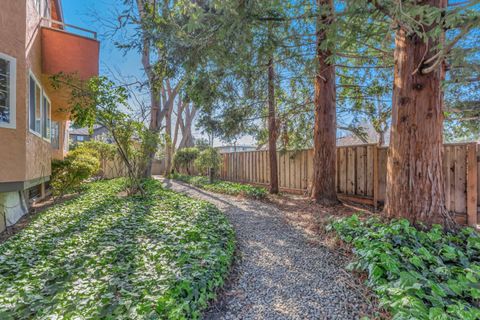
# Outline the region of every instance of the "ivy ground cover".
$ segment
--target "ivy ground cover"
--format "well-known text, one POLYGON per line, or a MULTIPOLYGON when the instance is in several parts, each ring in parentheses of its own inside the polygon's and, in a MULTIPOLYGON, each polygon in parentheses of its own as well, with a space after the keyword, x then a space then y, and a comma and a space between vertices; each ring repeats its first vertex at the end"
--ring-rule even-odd
POLYGON ((214 192, 219 193, 231 195, 239 195, 244 196, 249 198, 260 199, 265 198, 267 194, 267 190, 262 187, 258 187, 246 184, 239 183, 233 182, 228 181, 216 180, 211 184, 208 177, 200 176, 194 176, 175 174, 171 176, 173 179, 188 183, 194 186, 205 190, 214 192))
POLYGON ((234 248, 233 231, 223 214, 211 204, 193 199, 162 188, 160 182, 152 180, 145 182, 146 198, 120 196, 124 186, 122 179, 90 183, 83 194, 77 198, 51 208, 41 214, 24 230, 0 245, 0 319, 188 319, 200 317, 200 312, 215 295, 214 290, 221 285, 231 262, 234 248))
POLYGON ((430 319, 434 320, 459 319, 480 319, 480 235, 471 228, 466 228, 456 233, 445 233, 439 225, 428 231, 421 231, 410 225, 407 220, 394 221, 390 223, 383 223, 374 218, 363 221, 356 215, 334 222, 330 225, 340 236, 343 240, 351 244, 358 259, 350 267, 354 269, 368 272, 368 284, 372 287, 384 308, 392 314, 393 319, 430 319))

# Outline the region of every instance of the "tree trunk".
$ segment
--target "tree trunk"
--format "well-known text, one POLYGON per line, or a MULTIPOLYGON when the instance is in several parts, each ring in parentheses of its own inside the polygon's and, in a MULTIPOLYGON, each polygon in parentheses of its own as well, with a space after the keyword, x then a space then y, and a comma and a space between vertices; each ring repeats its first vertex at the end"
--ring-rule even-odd
POLYGON ((385 144, 385 132, 383 131, 379 131, 378 134, 378 146, 381 147, 385 144))
POLYGON ((193 147, 195 143, 194 138, 192 132, 193 121, 195 117, 197 111, 196 107, 192 104, 190 104, 186 106, 185 111, 185 120, 180 123, 181 127, 182 135, 182 139, 180 143, 179 148, 184 148, 193 147))
POLYGON ((275 75, 274 70, 274 65, 273 58, 270 58, 268 65, 268 118, 269 140, 269 152, 270 174, 270 187, 269 192, 272 194, 278 194, 279 190, 278 181, 277 154, 276 144, 277 140, 276 115, 274 79, 275 75))
MULTIPOLYGON (((443 117, 441 84, 442 72, 440 63, 432 72, 425 74, 421 71, 429 66, 423 63, 432 56, 438 43, 438 39, 429 39, 428 44, 417 35, 408 33, 401 27, 397 32, 395 42, 395 60, 391 134, 389 151, 387 163, 387 183, 385 212, 389 218, 407 218, 413 223, 421 222, 429 226, 435 223, 440 223, 449 228, 454 226, 454 220, 446 209, 444 191, 444 180, 442 168, 443 138, 443 117)), ((445 8, 447 0, 430 0, 425 2, 432 6, 445 8)), ((423 26, 427 31, 434 26, 423 26)))
POLYGON ((334 65, 326 61, 331 55, 330 49, 322 50, 320 46, 326 39, 326 30, 328 26, 333 20, 333 0, 317 0, 318 6, 322 8, 323 14, 319 17, 317 35, 317 56, 318 68, 315 80, 314 102, 315 106, 314 143, 313 153, 314 153, 313 163, 314 167, 313 174, 312 197, 318 203, 329 206, 334 205, 338 203, 335 181, 336 171, 336 101, 335 69, 334 65))
MULTIPOLYGON (((161 120, 159 115, 160 111, 160 93, 158 89, 158 84, 150 61, 151 55, 150 40, 144 27, 143 22, 147 19, 146 15, 145 4, 151 5, 150 0, 136 0, 137 7, 142 23, 143 36, 142 43, 142 57, 141 59, 143 67, 148 79, 150 90, 151 112, 151 119, 149 128, 152 132, 159 133, 161 120)), ((151 175, 152 164, 155 156, 155 152, 149 153, 144 173, 144 177, 149 178, 151 175)))

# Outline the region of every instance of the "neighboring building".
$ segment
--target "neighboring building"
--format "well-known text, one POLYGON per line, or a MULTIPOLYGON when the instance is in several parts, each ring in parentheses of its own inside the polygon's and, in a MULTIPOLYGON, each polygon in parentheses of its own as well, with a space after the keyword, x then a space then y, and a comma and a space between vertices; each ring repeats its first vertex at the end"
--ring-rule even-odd
MULTIPOLYGON (((359 126, 365 131, 365 137, 366 141, 364 141, 357 136, 352 133, 346 135, 341 137, 337 137, 337 143, 336 141, 337 146, 346 146, 366 144, 371 144, 378 143, 379 139, 378 135, 373 126, 369 122, 364 122, 359 126)), ((385 133, 384 138, 384 146, 389 144, 390 134, 389 128, 385 133)))
POLYGON ((99 54, 99 44, 94 33, 80 28, 82 36, 69 32, 75 28, 64 24, 60 0, 2 0, 0 12, 0 199, 0 231, 16 222, 27 210, 28 200, 32 194, 44 194, 45 184, 50 179, 52 158, 63 158, 68 150, 68 111, 69 91, 64 89, 55 90, 50 84, 50 77, 61 72, 68 74, 75 73, 82 81, 98 74, 99 54))
POLYGON ((253 146, 239 145, 236 146, 230 145, 226 146, 223 146, 215 147, 219 152, 220 153, 229 153, 236 152, 249 151, 253 151, 257 150, 257 147, 253 146))
POLYGON ((100 141, 108 143, 113 143, 113 142, 106 128, 102 126, 95 125, 91 134, 89 128, 71 128, 69 132, 69 138, 71 143, 74 144, 87 141, 93 140, 100 141))

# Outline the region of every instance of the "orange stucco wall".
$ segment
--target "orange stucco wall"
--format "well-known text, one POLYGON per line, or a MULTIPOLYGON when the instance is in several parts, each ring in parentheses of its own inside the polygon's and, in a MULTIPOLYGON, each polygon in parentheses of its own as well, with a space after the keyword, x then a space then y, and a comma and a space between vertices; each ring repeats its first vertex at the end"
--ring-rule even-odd
POLYGON ((66 73, 77 73, 80 79, 84 80, 92 77, 98 75, 99 67, 99 42, 95 40, 77 35, 68 33, 61 30, 43 27, 42 29, 43 55, 43 73, 53 75, 61 72, 66 73))
POLYGON ((4 128, 0 128, 0 181, 21 181, 25 178, 26 148, 25 140, 26 138, 26 105, 25 101, 26 87, 26 75, 25 71, 26 65, 25 52, 26 24, 21 22, 26 21, 26 5, 25 1, 8 0, 2 0, 2 7, 0 11, 0 52, 16 58, 16 129, 4 128))
MULTIPOLYGON (((33 5, 33 1, 27 0, 27 30, 26 37, 27 41, 26 46, 26 66, 27 80, 29 72, 32 72, 41 84, 44 89, 46 85, 42 79, 42 47, 41 36, 40 17, 33 5)), ((51 175, 51 147, 49 142, 38 136, 30 132, 27 124, 26 129, 26 153, 25 180, 30 180, 51 175)), ((25 97, 25 105, 27 105, 27 97, 25 97)), ((26 112, 28 108, 24 108, 26 112)))

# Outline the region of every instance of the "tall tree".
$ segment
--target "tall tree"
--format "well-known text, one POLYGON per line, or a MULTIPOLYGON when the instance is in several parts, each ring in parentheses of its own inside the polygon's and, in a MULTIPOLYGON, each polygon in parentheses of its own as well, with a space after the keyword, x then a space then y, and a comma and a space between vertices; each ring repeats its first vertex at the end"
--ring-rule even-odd
POLYGON ((317 203, 330 206, 338 203, 336 192, 335 178, 336 172, 336 103, 335 66, 331 61, 331 52, 328 45, 327 39, 328 27, 333 23, 334 17, 334 11, 333 0, 317 0, 319 10, 319 14, 317 32, 317 72, 315 78, 314 105, 315 103, 315 118, 313 142, 314 147, 313 150, 314 155, 313 162, 314 169, 313 174, 312 196, 317 203))
POLYGON ((268 129, 269 133, 268 146, 270 170, 270 179, 269 192, 273 194, 277 194, 279 192, 277 160, 277 133, 276 116, 275 93, 275 74, 273 57, 269 59, 268 66, 268 129))
MULTIPOLYGON (((406 217, 413 222, 423 222, 428 224, 439 223, 449 226, 453 225, 453 218, 446 209, 445 200, 442 164, 443 136, 443 118, 441 82, 444 78, 441 63, 433 68, 425 62, 437 53, 440 38, 430 35, 426 38, 422 38, 420 33, 412 33, 405 25, 400 25, 395 37, 395 52, 394 85, 392 103, 392 120, 390 146, 387 163, 387 183, 385 212, 390 217, 406 217), (427 73, 426 68, 432 69, 427 73)), ((447 4, 447 0, 428 0, 423 3, 435 8, 444 9, 447 4)), ((420 22, 427 33, 436 27, 438 23, 434 22, 430 24, 420 22)))

